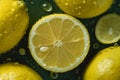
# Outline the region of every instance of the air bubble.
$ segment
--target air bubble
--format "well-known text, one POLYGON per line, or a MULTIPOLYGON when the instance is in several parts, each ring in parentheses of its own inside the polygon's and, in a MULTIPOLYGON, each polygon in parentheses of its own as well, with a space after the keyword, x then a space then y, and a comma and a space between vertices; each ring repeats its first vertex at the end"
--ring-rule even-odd
POLYGON ((20 56, 21 55, 25 55, 26 52, 24 48, 20 48, 19 51, 20 56))
POLYGON ((57 79, 58 77, 58 73, 51 72, 50 75, 51 78, 53 79, 57 79))
POLYGON ((47 2, 45 3, 43 3, 41 7, 44 11, 49 12, 51 12, 53 8, 51 4, 47 2))
POLYGON ((93 46, 94 49, 98 49, 99 45, 98 43, 94 43, 93 46))

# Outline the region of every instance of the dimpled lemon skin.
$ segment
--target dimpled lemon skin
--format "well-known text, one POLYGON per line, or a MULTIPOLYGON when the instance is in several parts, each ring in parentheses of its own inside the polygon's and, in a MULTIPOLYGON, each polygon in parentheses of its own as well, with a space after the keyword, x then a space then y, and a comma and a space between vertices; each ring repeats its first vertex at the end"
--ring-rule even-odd
POLYGON ((21 0, 0 0, 0 54, 4 53, 8 51, 14 47, 21 39, 25 33, 29 23, 29 18, 26 7, 23 1, 21 0))
POLYGON ((62 11, 73 16, 80 18, 88 18, 95 17, 101 14, 107 10, 109 7, 110 9, 110 7, 113 2, 113 0, 55 0, 55 2, 62 11))
POLYGON ((0 64, 0 80, 42 80, 41 76, 31 68, 25 65, 21 64, 14 62, 16 63, 6 63, 0 64))
POLYGON ((120 46, 116 47, 110 47, 101 51, 96 55, 88 66, 84 74, 83 79, 84 80, 120 80, 120 46))

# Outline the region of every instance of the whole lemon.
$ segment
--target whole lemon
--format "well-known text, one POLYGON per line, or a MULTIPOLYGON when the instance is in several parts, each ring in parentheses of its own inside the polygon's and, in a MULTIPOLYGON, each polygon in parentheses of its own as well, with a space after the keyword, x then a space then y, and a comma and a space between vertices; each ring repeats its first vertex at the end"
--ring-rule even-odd
POLYGON ((86 69, 84 74, 83 76, 83 80, 120 80, 120 46, 116 47, 110 47, 105 49, 101 51, 95 56, 86 69))
POLYGON ((17 63, 17 62, 13 63, 6 63, 0 64, 0 80, 42 80, 41 76, 31 68, 25 65, 17 63))
POLYGON ((29 17, 27 11, 27 9, 24 2, 21 0, 0 0, 0 53, 4 53, 8 51, 16 45, 17 45, 17 44, 21 39, 25 33, 29 23, 29 17))
POLYGON ((107 10, 111 5, 113 2, 113 0, 55 0, 56 3, 60 9, 66 13, 76 17, 83 18, 89 18, 97 16, 101 14, 107 10))

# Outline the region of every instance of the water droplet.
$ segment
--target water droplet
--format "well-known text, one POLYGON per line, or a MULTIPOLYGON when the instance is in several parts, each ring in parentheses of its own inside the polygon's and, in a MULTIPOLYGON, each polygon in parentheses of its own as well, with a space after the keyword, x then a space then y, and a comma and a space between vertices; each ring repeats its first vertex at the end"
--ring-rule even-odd
POLYGON ((19 62, 14 62, 14 64, 15 66, 19 65, 19 62))
POLYGON ((40 47, 40 51, 43 52, 45 52, 50 48, 46 47, 40 47))
POLYGON ((79 12, 78 15, 81 15, 81 12, 79 12))
POLYGON ((99 45, 98 43, 94 43, 93 46, 94 49, 98 49, 99 45))
POLYGON ((83 3, 87 3, 85 2, 87 1, 83 0, 83 3))
POLYGON ((83 7, 80 6, 77 8, 81 9, 83 7))
POLYGON ((93 4, 96 5, 97 3, 98 2, 94 1, 93 4))
POLYGON ((120 7, 120 4, 117 5, 120 7))
POLYGON ((11 9, 12 12, 16 11, 14 10, 16 9, 11 9))
POLYGON ((4 34, 0 33, 0 37, 4 36, 2 35, 4 34))
POLYGON ((77 80, 82 80, 80 76, 79 75, 77 80))
POLYGON ((58 77, 58 73, 51 72, 50 75, 51 78, 53 79, 57 79, 58 77))
POLYGON ((47 2, 45 3, 43 3, 41 7, 44 11, 48 12, 52 11, 53 8, 51 4, 47 2))
POLYGON ((20 48, 19 51, 20 55, 25 55, 26 52, 24 48, 20 48))
POLYGON ((66 3, 64 4, 67 6, 70 4, 66 3))
POLYGON ((34 2, 32 1, 29 3, 34 4, 34 2))
POLYGON ((17 13, 15 16, 16 17, 18 17, 17 13))
POLYGON ((2 33, 7 34, 8 34, 8 31, 5 31, 2 33))
POLYGON ((114 46, 119 46, 119 44, 118 43, 114 43, 114 46))
POLYGON ((12 59, 11 58, 7 58, 6 61, 11 61, 12 59))

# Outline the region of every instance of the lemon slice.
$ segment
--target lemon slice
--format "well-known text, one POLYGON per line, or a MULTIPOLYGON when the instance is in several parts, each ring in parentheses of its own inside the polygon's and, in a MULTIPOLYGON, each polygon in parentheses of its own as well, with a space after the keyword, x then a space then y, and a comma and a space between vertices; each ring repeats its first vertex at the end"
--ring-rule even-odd
POLYGON ((20 64, 16 62, 14 63, 8 63, 0 64, 0 80, 42 80, 41 76, 39 74, 29 67, 25 65, 20 64))
POLYGON ((98 22, 96 26, 95 33, 96 37, 98 40, 99 41, 104 44, 108 44, 116 42, 120 39, 120 16, 114 13, 110 13, 112 14, 109 14, 101 18, 98 22))
POLYGON ((109 9, 107 8, 111 8, 110 7, 113 2, 113 0, 55 0, 55 2, 61 10, 65 12, 66 13, 79 18, 89 18, 97 16, 103 13, 107 10, 109 9))
POLYGON ((29 35, 29 48, 33 57, 37 63, 45 69, 54 72, 65 72, 71 70, 76 67, 83 61, 87 54, 89 49, 90 43, 89 35, 87 30, 83 24, 78 20, 66 14, 54 14, 44 17, 37 22, 32 28, 29 35))
POLYGON ((83 77, 83 80, 119 80, 120 78, 120 60, 119 62, 120 58, 120 46, 116 46, 118 47, 111 47, 104 49, 97 53, 97 54, 91 61, 85 70, 83 77))
POLYGON ((21 39, 25 33, 29 23, 29 15, 28 17, 27 9, 23 1, 21 0, 0 0, 0 53, 4 53, 8 51, 13 48, 13 47, 17 45, 17 44, 21 39))

